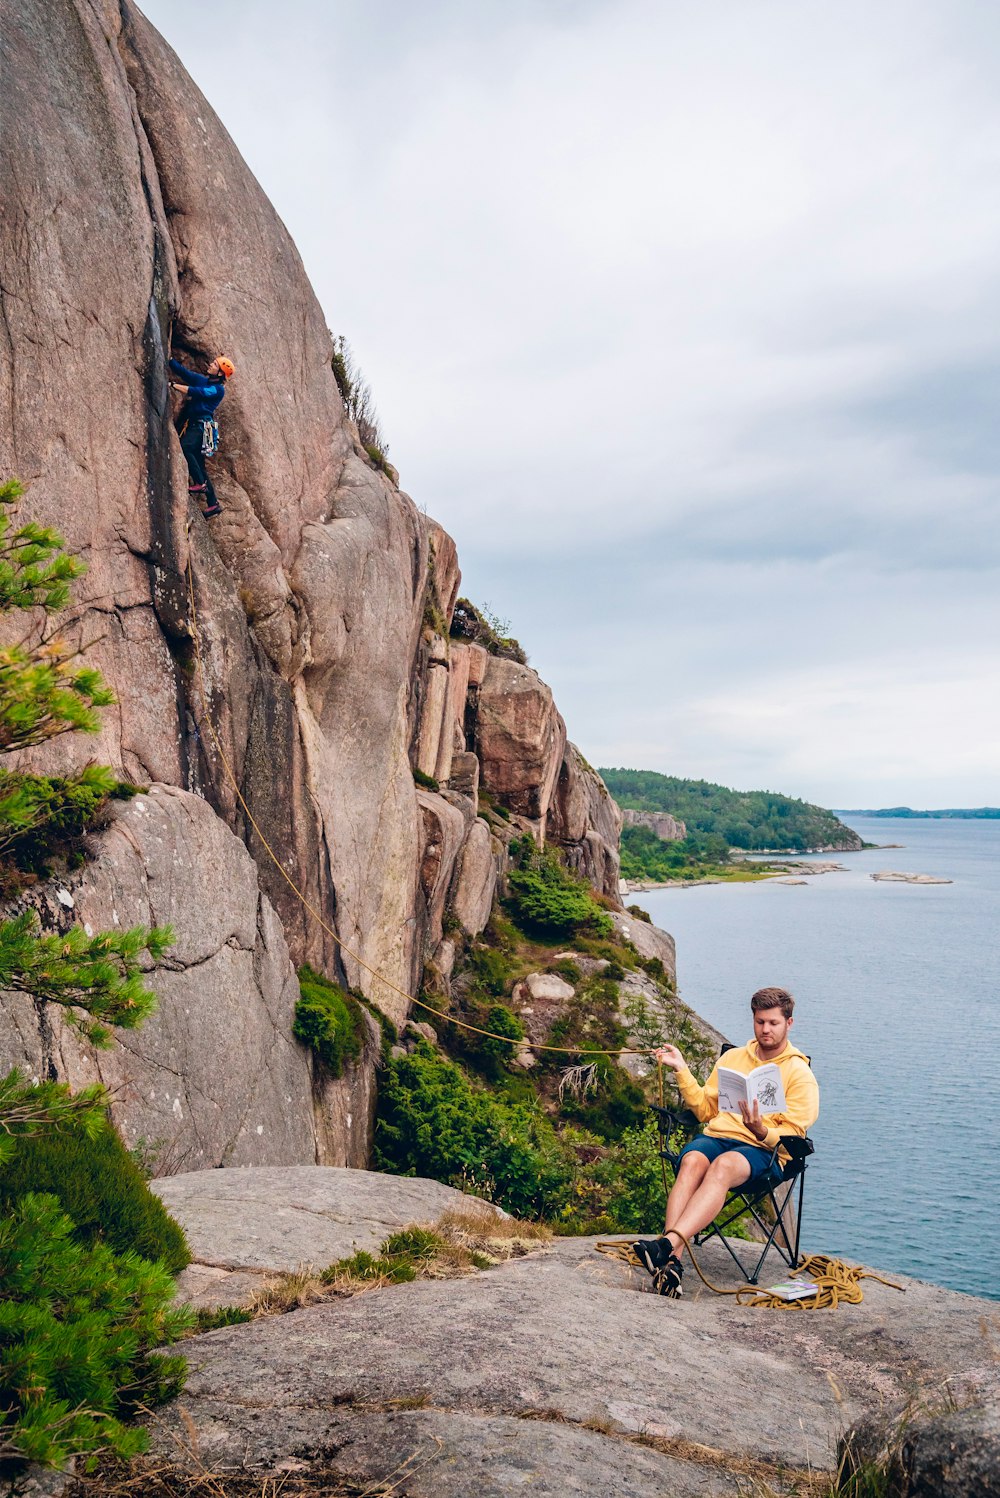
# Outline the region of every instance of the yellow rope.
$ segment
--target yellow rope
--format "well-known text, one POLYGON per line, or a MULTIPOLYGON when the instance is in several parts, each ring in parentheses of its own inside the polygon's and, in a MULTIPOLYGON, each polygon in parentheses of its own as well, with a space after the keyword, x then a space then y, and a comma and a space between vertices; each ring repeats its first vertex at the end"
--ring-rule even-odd
MULTIPOLYGON (((745 1283, 734 1288, 720 1287, 708 1278, 699 1265, 693 1246, 684 1235, 671 1230, 674 1236, 680 1238, 687 1249, 693 1266, 705 1286, 716 1295, 736 1296, 736 1303, 756 1308, 783 1309, 806 1309, 835 1308, 840 1304, 860 1304, 863 1298, 860 1280, 872 1279, 905 1294, 905 1288, 861 1266, 852 1266, 830 1256, 818 1254, 804 1258, 793 1273, 797 1276, 808 1275, 815 1281, 815 1291, 811 1296, 788 1301, 756 1285, 745 1283)), ((618 1240, 599 1240, 595 1245, 596 1251, 634 1268, 645 1268, 635 1254, 631 1243, 618 1240)))
MULTIPOLYGON (((289 874, 250 811, 214 726, 209 707, 201 649, 192 565, 189 553, 186 567, 191 615, 192 633, 195 647, 198 683, 202 699, 204 721, 227 778, 249 822, 274 865, 305 909, 345 955, 351 958, 361 968, 392 992, 433 1015, 439 1020, 487 1038, 513 1044, 511 1036, 496 1033, 448 1015, 396 985, 370 965, 345 943, 326 921, 289 874)), ((531 1043, 531 1050, 580 1056, 652 1055, 652 1048, 591 1049, 531 1043)), ((661 1068, 661 1102, 662 1098, 662 1072, 661 1068)))

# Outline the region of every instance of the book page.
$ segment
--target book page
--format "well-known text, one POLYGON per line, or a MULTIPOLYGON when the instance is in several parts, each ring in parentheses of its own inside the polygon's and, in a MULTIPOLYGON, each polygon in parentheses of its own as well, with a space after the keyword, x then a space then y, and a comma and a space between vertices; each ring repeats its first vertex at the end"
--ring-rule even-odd
POLYGON ((740 1116, 740 1101, 749 1101, 746 1076, 731 1069, 719 1066, 717 1070, 717 1077, 719 1092, 718 1106, 720 1112, 730 1112, 740 1116))
POLYGON ((747 1084, 748 1100, 751 1104, 755 1098, 758 1102, 761 1116, 785 1111, 786 1102, 780 1068, 774 1063, 768 1063, 752 1071, 746 1079, 747 1084))

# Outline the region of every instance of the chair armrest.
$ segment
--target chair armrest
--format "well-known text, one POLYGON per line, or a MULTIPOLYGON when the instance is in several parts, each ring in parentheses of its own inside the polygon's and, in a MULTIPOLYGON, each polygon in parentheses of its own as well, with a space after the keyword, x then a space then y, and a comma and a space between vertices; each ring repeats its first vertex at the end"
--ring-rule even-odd
POLYGON ((804 1137, 795 1135, 782 1135, 778 1146, 785 1149, 792 1160, 802 1161, 815 1152, 815 1146, 813 1142, 808 1136, 804 1137))
POLYGON ((672 1109, 656 1105, 650 1104, 651 1111, 656 1115, 659 1129, 663 1135, 668 1136, 682 1128, 697 1132, 699 1126, 699 1122, 693 1113, 686 1109, 679 1107, 672 1109))

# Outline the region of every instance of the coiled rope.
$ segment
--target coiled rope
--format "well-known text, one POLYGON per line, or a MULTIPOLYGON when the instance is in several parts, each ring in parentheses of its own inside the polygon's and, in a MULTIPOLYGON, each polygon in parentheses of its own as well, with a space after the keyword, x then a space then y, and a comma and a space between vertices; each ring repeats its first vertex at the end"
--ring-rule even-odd
MULTIPOLYGON (((810 1295, 790 1300, 748 1283, 735 1287, 723 1287, 716 1284, 706 1275, 699 1264, 692 1244, 684 1235, 670 1230, 687 1248, 693 1266, 702 1282, 713 1294, 735 1297, 737 1304, 757 1308, 780 1309, 832 1309, 841 1304, 860 1304, 863 1298, 860 1281, 871 1279, 905 1294, 905 1288, 862 1266, 853 1266, 827 1255, 818 1254, 805 1257, 794 1271, 795 1276, 809 1275, 815 1283, 815 1291, 810 1295)), ((599 1240, 595 1245, 595 1251, 634 1268, 646 1269, 635 1254, 630 1242, 618 1240, 599 1240)))
MULTIPOLYGON (((369 964, 340 938, 288 872, 250 810, 213 723, 205 679, 190 551, 186 567, 192 636, 195 648, 198 685, 202 701, 204 724, 227 779, 248 821, 277 870, 303 907, 324 932, 334 941, 340 951, 391 992, 433 1015, 439 1020, 484 1037, 512 1044, 512 1036, 500 1034, 448 1015, 400 987, 369 964)), ((530 1050, 584 1057, 635 1055, 646 1056, 654 1054, 652 1048, 601 1049, 531 1043, 530 1050)), ((661 1103, 662 1099, 662 1072, 661 1068, 661 1103)))

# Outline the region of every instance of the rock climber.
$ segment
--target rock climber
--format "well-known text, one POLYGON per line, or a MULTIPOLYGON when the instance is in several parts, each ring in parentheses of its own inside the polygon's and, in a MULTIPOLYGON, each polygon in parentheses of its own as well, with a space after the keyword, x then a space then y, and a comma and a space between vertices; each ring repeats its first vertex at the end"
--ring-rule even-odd
POLYGON ((727 1049, 722 1058, 724 1067, 747 1075, 759 1065, 777 1063, 785 1095, 785 1112, 761 1114, 756 1097, 751 1108, 741 1100, 740 1113, 720 1112, 717 1066, 703 1087, 695 1080, 678 1048, 668 1044, 655 1052, 656 1060, 674 1070, 682 1102, 706 1128, 684 1148, 667 1204, 664 1235, 632 1244, 635 1255, 653 1277, 655 1291, 670 1298, 681 1298, 683 1271, 681 1234, 690 1241, 720 1213, 729 1192, 750 1182, 778 1184, 787 1155, 771 1158, 783 1135, 805 1136, 819 1114, 819 1090, 806 1056, 788 1042, 795 999, 784 989, 772 987, 759 990, 750 999, 755 1037, 743 1047, 727 1049))
POLYGON ((184 383, 171 381, 171 389, 184 395, 186 399, 177 419, 177 427, 189 471, 188 493, 204 500, 203 514, 207 517, 217 516, 222 510, 203 460, 216 451, 218 435, 214 414, 226 393, 226 383, 235 373, 234 363, 227 357, 219 356, 212 361, 204 375, 189 369, 173 358, 168 361, 171 372, 183 378, 184 383))

